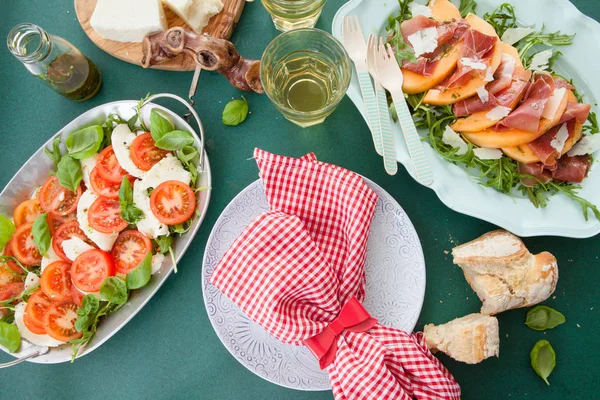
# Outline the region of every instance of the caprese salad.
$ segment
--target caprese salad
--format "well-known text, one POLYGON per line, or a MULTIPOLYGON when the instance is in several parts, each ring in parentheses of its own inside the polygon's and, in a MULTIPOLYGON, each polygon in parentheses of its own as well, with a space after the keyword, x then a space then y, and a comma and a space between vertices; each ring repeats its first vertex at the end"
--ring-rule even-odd
POLYGON ((112 113, 103 124, 83 128, 68 135, 62 147, 60 134, 45 152, 56 165, 40 188, 32 188, 32 197, 17 206, 12 217, 0 215, 0 308, 0 344, 14 352, 18 350, 22 338, 36 345, 52 347, 73 344, 74 354, 91 339, 101 318, 121 308, 128 299, 130 291, 145 286, 161 266, 167 253, 174 259, 172 245, 173 237, 188 231, 197 213, 197 192, 207 188, 196 188, 198 173, 196 165, 200 155, 191 133, 173 128, 173 124, 156 110, 152 110, 149 129, 140 116, 140 105, 136 115, 127 121, 112 113))

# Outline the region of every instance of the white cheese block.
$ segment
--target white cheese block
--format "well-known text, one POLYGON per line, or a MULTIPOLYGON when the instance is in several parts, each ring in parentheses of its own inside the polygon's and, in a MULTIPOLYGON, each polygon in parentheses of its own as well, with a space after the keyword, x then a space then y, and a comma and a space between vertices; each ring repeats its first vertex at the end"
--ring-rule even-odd
POLYGON ((210 19, 217 14, 223 9, 224 5, 221 0, 193 0, 193 4, 189 7, 189 12, 186 19, 186 23, 197 33, 201 33, 203 28, 207 26, 210 19))
POLYGON ((130 157, 130 148, 131 144, 136 137, 136 134, 132 132, 126 124, 120 124, 112 131, 112 144, 115 155, 121 167, 130 174, 137 178, 141 178, 145 175, 145 171, 143 171, 137 167, 130 157))
POLYGON ((48 251, 43 255, 41 263, 41 271, 43 272, 46 267, 53 262, 61 260, 61 259, 55 252, 52 245, 48 247, 48 251))
POLYGON ((155 274, 161 267, 164 261, 165 256, 161 253, 157 253, 152 256, 152 274, 155 274))
POLYGON ((73 261, 81 254, 86 251, 94 249, 94 247, 90 245, 78 237, 75 236, 71 238, 62 242, 62 247, 64 252, 66 256, 69 260, 73 261))
POLYGON ((438 45, 438 41, 439 33, 435 27, 429 27, 416 32, 407 38, 414 50, 415 54, 417 58, 423 54, 432 52, 436 49, 438 45))
POLYGON ((120 42, 142 42, 145 36, 166 30, 168 26, 160 0, 98 0, 96 7, 90 20, 90 24, 97 33, 105 38, 120 42))
POLYGON ((501 41, 506 43, 512 45, 516 43, 534 31, 532 28, 524 27, 519 27, 515 28, 509 28, 502 34, 501 41))
POLYGON ((497 106, 491 110, 487 113, 486 112, 486 117, 491 120, 500 120, 507 116, 511 111, 511 109, 507 107, 501 106, 497 106))
POLYGON ((34 273, 30 272, 26 276, 24 284, 24 290, 30 290, 35 288, 39 286, 40 284, 40 280, 39 276, 34 273))
POLYGON ((555 89, 553 93, 548 100, 546 104, 542 113, 542 117, 546 119, 553 119, 564 97, 567 93, 566 88, 562 87, 564 88, 559 88, 555 89))
POLYGON ((576 156, 595 153, 596 151, 600 150, 600 134, 593 134, 595 135, 585 136, 566 154, 569 156, 576 156))
POLYGON ((83 176, 83 180, 87 189, 92 189, 90 181, 90 176, 91 172, 96 165, 97 161, 97 154, 92 155, 94 156, 80 160, 83 176))
POLYGON ((14 321, 17 326, 22 338, 26 340, 35 345, 49 347, 56 347, 65 343, 60 341, 53 338, 46 334, 36 334, 30 331, 25 325, 23 321, 24 311, 26 306, 26 302, 21 302, 15 306, 14 321))
POLYGON ((86 190, 82 195, 77 206, 77 220, 82 230, 88 238, 92 241, 101 249, 105 251, 110 251, 119 234, 117 233, 109 234, 98 232, 90 226, 88 219, 88 212, 89 208, 98 197, 92 190, 86 190))
POLYGON ((467 144, 460 135, 456 133, 453 129, 448 126, 446 126, 445 130, 442 137, 442 142, 448 145, 460 149, 456 153, 456 155, 463 155, 467 152, 468 148, 467 144))
POLYGON ((477 148, 473 150, 473 151, 476 157, 482 160, 491 160, 500 159, 503 155, 502 151, 500 149, 486 148, 477 148))

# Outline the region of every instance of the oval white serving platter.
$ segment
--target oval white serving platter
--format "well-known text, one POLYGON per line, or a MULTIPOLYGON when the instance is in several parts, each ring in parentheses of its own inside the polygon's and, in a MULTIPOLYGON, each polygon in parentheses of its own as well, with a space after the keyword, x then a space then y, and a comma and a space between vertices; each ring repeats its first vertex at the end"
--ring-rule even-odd
MULTIPOLYGON (((229 352, 245 367, 265 380, 289 388, 308 391, 329 390, 331 386, 328 373, 320 368, 317 361, 307 348, 283 343, 270 335, 260 326, 248 318, 244 312, 209 282, 210 276, 223 255, 251 221, 269 208, 262 182, 258 180, 246 187, 225 209, 215 224, 206 245, 202 270, 202 290, 207 313, 217 335, 229 352)), ((416 324, 421 310, 425 293, 426 274, 424 257, 418 235, 408 216, 394 198, 373 182, 365 178, 365 182, 379 196, 370 230, 365 265, 365 308, 384 325, 411 332, 416 324)))
MULTIPOLYGON (((578 238, 592 237, 600 232, 600 223, 591 212, 588 221, 584 219, 580 205, 561 194, 552 196, 546 208, 536 209, 526 197, 516 194, 512 197, 482 186, 462 168, 440 158, 429 145, 424 142, 424 148, 434 173, 434 183, 431 187, 446 206, 458 212, 490 222, 523 237, 548 235, 578 238)), ((600 93, 600 76, 597 72, 597 63, 600 59, 600 24, 581 13, 569 0, 528 0, 524 1, 511 1, 521 24, 539 27, 544 24, 548 32, 559 31, 576 35, 573 45, 558 48, 563 54, 555 64, 555 71, 573 80, 575 85, 584 96, 586 102, 592 104, 592 111, 599 112, 594 93, 600 93)), ((343 16, 358 16, 364 34, 384 34, 388 16, 392 13, 398 14, 398 3, 394 0, 351 0, 339 9, 333 20, 332 32, 335 37, 342 41, 341 29, 343 16)), ((600 174, 598 162, 594 162, 588 177, 584 180, 580 195, 600 208, 600 174)), ((404 165, 410 175, 415 179, 415 174, 399 124, 391 124, 396 142, 397 160, 404 165)), ((367 121, 356 73, 354 71, 352 81, 347 94, 367 121)), ((506 0, 477 0, 477 14, 482 15, 493 10, 506 0)), ((422 130, 420 135, 426 135, 426 131, 422 130)))
MULTIPOLYGON (((138 101, 124 100, 109 103, 93 108, 76 118, 57 133, 25 163, 0 193, 0 213, 6 216, 12 216, 14 208, 21 202, 30 198, 32 191, 47 179, 49 171, 55 166, 43 152, 44 147, 50 146, 54 137, 60 135, 64 138, 77 129, 96 124, 101 124, 109 114, 116 113, 126 120, 133 116, 138 101)), ((132 293, 128 302, 117 312, 102 320, 95 335, 86 347, 78 354, 77 358, 90 353, 109 339, 132 319, 153 296, 171 273, 173 268, 170 257, 166 257, 159 271, 154 274, 147 286, 132 293)), ((190 230, 174 241, 174 252, 178 263, 195 236, 207 212, 211 190, 199 191, 199 205, 200 217, 196 218, 190 230)), ((182 118, 171 110, 153 103, 148 103, 142 109, 143 120, 149 125, 150 112, 154 108, 160 109, 163 115, 169 116, 177 129, 187 130, 195 135, 197 149, 202 149, 202 144, 194 129, 182 118)), ((34 363, 45 364, 53 364, 71 361, 72 350, 70 344, 59 348, 53 348, 46 354, 27 360, 34 363)), ((20 358, 36 351, 38 347, 22 339, 20 352, 12 353, 0 345, 1 350, 15 357, 20 358)), ((204 170, 199 176, 197 186, 211 186, 211 175, 209 163, 205 153, 204 170)), ((65 151, 64 144, 62 150, 65 151)))

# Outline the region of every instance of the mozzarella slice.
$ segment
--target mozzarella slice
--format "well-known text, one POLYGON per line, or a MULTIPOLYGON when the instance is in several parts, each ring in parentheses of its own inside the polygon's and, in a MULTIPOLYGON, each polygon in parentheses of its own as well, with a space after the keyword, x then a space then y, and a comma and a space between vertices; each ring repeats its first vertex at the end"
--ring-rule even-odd
POLYGON ((24 311, 26 306, 26 302, 21 302, 15 306, 14 321, 17 326, 22 338, 30 342, 35 345, 49 347, 56 347, 61 345, 65 343, 57 340, 53 338, 46 334, 36 334, 30 331, 25 325, 23 321, 24 311))
POLYGON ((502 151, 500 149, 486 148, 477 148, 473 150, 473 151, 476 157, 477 157, 482 160, 491 160, 500 159, 503 155, 502 151))
POLYGON ((80 160, 83 176, 83 180, 87 189, 91 189, 90 176, 92 169, 96 166, 97 160, 97 154, 92 155, 94 156, 80 160))
POLYGON ((542 115, 543 118, 549 119, 553 119, 563 99, 566 94, 566 88, 562 87, 564 88, 559 88, 555 89, 553 93, 548 100, 544 108, 542 115))
POLYGON ((73 261, 82 253, 86 251, 94 249, 94 248, 80 238, 76 236, 62 242, 63 251, 68 258, 73 261))
POLYGON ((141 178, 145 175, 145 171, 143 171, 137 167, 130 157, 130 148, 131 144, 136 137, 136 134, 132 132, 126 124, 120 124, 112 131, 112 144, 115 155, 121 167, 130 174, 137 178, 141 178))
POLYGON ((423 54, 429 53, 435 51, 438 45, 438 41, 439 33, 435 27, 429 27, 416 32, 407 38, 414 50, 415 54, 417 58, 423 54))
POLYGON ((61 259, 55 252, 52 245, 48 247, 47 253, 43 255, 41 263, 41 271, 43 272, 46 267, 53 262, 61 260, 61 259))
POLYGON ((35 273, 29 272, 26 277, 24 284, 24 290, 28 290, 33 289, 39 286, 40 282, 40 278, 35 273))
POLYGON ((82 195, 77 206, 77 220, 81 228, 87 237, 91 240, 101 249, 105 251, 110 251, 118 236, 118 233, 108 234, 98 232, 89 225, 88 216, 88 210, 93 203, 98 197, 92 190, 86 190, 82 195))
POLYGON ((595 153, 596 151, 600 150, 600 134, 593 134, 595 135, 585 136, 566 154, 569 156, 576 156, 595 153))
POLYGON ((511 111, 511 109, 507 107, 501 106, 497 106, 491 110, 487 113, 486 112, 486 117, 491 120, 500 120, 507 116, 511 111))
POLYGON ((152 274, 155 274, 161 267, 165 257, 163 254, 159 253, 152 255, 152 274))
POLYGON ((458 149, 455 155, 463 155, 467 152, 468 148, 467 144, 460 135, 456 133, 453 129, 448 126, 446 126, 445 130, 442 137, 442 142, 448 145, 458 149))
POLYGON ((509 28, 502 34, 501 41, 506 43, 512 45, 516 43, 533 32, 534 31, 532 28, 522 27, 515 28, 509 28))

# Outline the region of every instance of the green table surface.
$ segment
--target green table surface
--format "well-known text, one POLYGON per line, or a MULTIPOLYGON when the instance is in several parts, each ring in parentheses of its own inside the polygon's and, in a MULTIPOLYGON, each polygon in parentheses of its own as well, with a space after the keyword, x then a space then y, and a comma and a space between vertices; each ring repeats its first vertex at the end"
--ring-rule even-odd
MULTIPOLYGON (((380 157, 375 153, 367 126, 349 99, 345 97, 334 114, 322 125, 304 130, 282 119, 265 95, 246 94, 252 114, 239 127, 227 127, 220 122, 224 103, 241 94, 216 73, 202 73, 196 107, 204 123, 213 178, 213 192, 207 217, 179 266, 179 273, 172 276, 141 312, 103 346, 72 364, 42 365, 27 363, 0 371, 0 399, 42 398, 47 399, 192 399, 332 399, 332 392, 305 392, 286 389, 270 383, 248 371, 230 355, 211 328, 201 294, 201 264, 206 241, 218 216, 235 195, 258 177, 255 162, 247 160, 255 147, 296 157, 312 151, 319 159, 351 169, 375 181, 391 194, 408 213, 421 239, 427 266, 427 291, 417 330, 427 323, 441 323, 479 310, 481 304, 448 253, 451 248, 496 228, 491 224, 454 212, 443 205, 433 192, 413 181, 402 166, 396 176, 386 176, 380 157)), ((460 364, 441 354, 440 358, 462 385, 464 399, 600 399, 600 346, 596 337, 600 326, 599 265, 600 241, 596 238, 580 240, 551 237, 525 238, 531 252, 550 250, 558 259, 561 275, 554 295, 544 303, 564 312, 567 323, 546 333, 529 330, 524 324, 525 308, 500 314, 500 358, 489 359, 477 365, 460 364), (557 352, 557 365, 547 386, 530 368, 529 351, 541 338, 549 340, 557 352)), ((96 98, 79 104, 63 98, 41 84, 1 45, 0 49, 0 189, 5 185, 27 158, 64 125, 88 109, 110 101, 141 98, 147 93, 171 92, 186 98, 192 74, 147 70, 120 61, 103 52, 91 42, 77 23, 72 0, 0 0, 0 37, 3 41, 11 27, 22 22, 32 22, 70 41, 92 59, 103 72, 104 84, 96 98)), ((248 3, 232 40, 244 56, 258 59, 266 45, 277 33, 260 1, 248 3)), ((328 0, 317 27, 330 31, 333 16, 344 0, 328 0)), ((573 0, 585 14, 600 20, 600 4, 595 0, 573 0)), ((0 362, 10 361, 13 357, 0 353, 0 362)))

